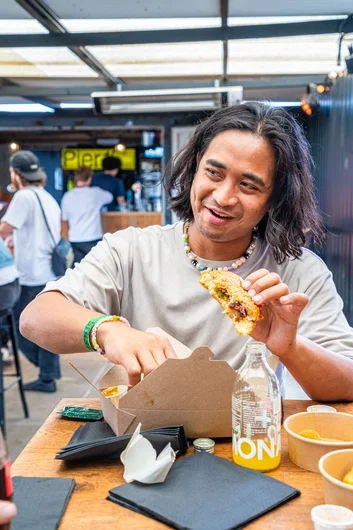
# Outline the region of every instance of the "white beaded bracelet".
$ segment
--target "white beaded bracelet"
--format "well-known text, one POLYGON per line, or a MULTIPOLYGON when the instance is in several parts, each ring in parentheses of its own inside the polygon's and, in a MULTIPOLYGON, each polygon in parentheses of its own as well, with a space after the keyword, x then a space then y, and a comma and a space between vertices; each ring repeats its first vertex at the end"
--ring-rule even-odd
POLYGON ((113 321, 120 321, 125 324, 129 326, 131 326, 130 325, 127 319, 123 317, 115 315, 110 315, 108 316, 103 316, 96 322, 91 331, 90 337, 90 341, 92 346, 94 350, 98 352, 102 355, 105 355, 105 352, 98 344, 96 336, 97 336, 97 331, 100 325, 106 322, 113 321))

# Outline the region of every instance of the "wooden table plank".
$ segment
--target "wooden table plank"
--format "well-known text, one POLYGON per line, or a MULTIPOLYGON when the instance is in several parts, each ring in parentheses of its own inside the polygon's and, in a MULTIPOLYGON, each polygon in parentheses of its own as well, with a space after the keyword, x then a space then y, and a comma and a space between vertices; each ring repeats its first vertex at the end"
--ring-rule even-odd
MULTIPOLYGON (((64 464, 65 462, 54 459, 56 452, 67 443, 78 426, 85 423, 63 418, 55 412, 68 405, 95 408, 100 408, 100 399, 62 399, 13 464, 12 469, 13 476, 68 477, 76 479, 76 485, 61 524, 60 530, 86 530, 91 528, 145 530, 168 528, 163 524, 133 512, 106 500, 108 490, 123 483, 123 467, 119 461, 64 464)), ((311 507, 324 503, 323 484, 321 475, 308 472, 297 467, 289 460, 286 433, 282 427, 282 456, 279 468, 267 474, 298 489, 302 492, 300 497, 291 501, 253 522, 247 527, 256 530, 312 530, 313 526, 310 517, 311 507)), ((289 400, 285 402, 285 417, 304 410, 313 402, 307 401, 289 400)), ((230 441, 216 441, 215 454, 228 460, 232 459, 230 441)), ((337 411, 353 413, 353 404, 334 404, 337 411)), ((188 454, 194 452, 190 447, 188 454)))

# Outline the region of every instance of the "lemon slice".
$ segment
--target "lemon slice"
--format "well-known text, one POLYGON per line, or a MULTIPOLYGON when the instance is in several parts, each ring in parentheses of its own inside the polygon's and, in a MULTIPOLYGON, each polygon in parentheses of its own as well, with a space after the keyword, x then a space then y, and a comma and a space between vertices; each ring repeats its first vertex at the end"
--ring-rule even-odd
POLYGON ((344 476, 343 481, 345 483, 353 486, 353 466, 352 469, 344 476))

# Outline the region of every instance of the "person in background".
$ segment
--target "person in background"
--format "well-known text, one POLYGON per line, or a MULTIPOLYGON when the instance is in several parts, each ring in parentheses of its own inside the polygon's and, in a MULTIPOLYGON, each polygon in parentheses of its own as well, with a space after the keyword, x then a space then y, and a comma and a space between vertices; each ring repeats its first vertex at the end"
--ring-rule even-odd
POLYGON ((90 187, 92 180, 93 171, 89 167, 81 166, 76 170, 74 175, 75 181, 75 188, 70 191, 66 192, 63 196, 61 204, 62 213, 61 230, 61 235, 70 242, 74 252, 74 262, 79 263, 93 247, 102 239, 103 233, 100 213, 103 206, 112 202, 114 196, 110 192, 98 187, 90 187))
POLYGON ((119 158, 110 156, 103 159, 102 163, 103 171, 93 176, 91 184, 92 187, 98 187, 109 192, 113 195, 113 199, 107 206, 108 211, 115 211, 117 207, 125 202, 125 189, 123 181, 118 175, 121 168, 121 162, 119 158))
MULTIPOLYGON (((40 204, 41 204, 56 243, 60 241, 60 209, 56 201, 43 187, 46 180, 46 174, 39 164, 38 158, 31 151, 18 151, 10 159, 10 169, 11 181, 17 190, 0 225, 0 237, 6 239, 10 233, 14 231, 15 261, 19 274, 21 289, 20 297, 14 308, 15 316, 18 325, 20 312, 43 290, 47 282, 55 280, 56 276, 52 269, 52 254, 54 245, 49 233, 40 204)), ((60 379, 60 361, 58 356, 26 339, 19 334, 19 347, 29 361, 39 368, 39 377, 36 381, 23 385, 25 390, 48 392, 56 392, 56 386, 55 379, 60 379)))
MULTIPOLYGON (((0 312, 8 309, 12 309, 19 298, 21 288, 20 288, 18 271, 15 265, 14 259, 10 251, 1 237, 0 238, 0 312)), ((2 358, 4 364, 9 364, 12 362, 10 352, 7 346, 9 335, 6 324, 3 323, 0 318, 0 343, 2 358)))

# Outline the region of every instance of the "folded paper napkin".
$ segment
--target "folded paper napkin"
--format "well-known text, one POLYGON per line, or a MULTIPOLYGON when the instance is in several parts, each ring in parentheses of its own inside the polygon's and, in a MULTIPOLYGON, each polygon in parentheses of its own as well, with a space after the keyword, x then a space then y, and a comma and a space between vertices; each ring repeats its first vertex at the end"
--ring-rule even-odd
POLYGON ((93 423, 89 422, 84 425, 79 426, 75 431, 66 447, 61 450, 68 448, 76 448, 87 444, 99 442, 99 441, 111 438, 117 438, 114 432, 111 428, 108 423, 104 422, 97 422, 93 423))
POLYGON ((171 467, 175 461, 176 455, 169 442, 158 456, 155 450, 150 442, 140 434, 141 422, 133 434, 126 448, 122 453, 120 458, 125 468, 123 476, 124 480, 128 483, 135 481, 147 484, 160 483, 164 481, 171 467))
POLYGON ((278 506, 299 495, 299 491, 290 486, 259 472, 244 468, 224 459, 208 453, 197 453, 175 463, 163 484, 148 485, 137 483, 125 484, 110 490, 108 499, 132 510, 160 521, 174 528, 186 530, 226 530, 237 529, 278 506))
MULTIPOLYGON (((74 461, 99 458, 120 458, 121 453, 127 446, 133 434, 127 434, 117 437, 108 424, 104 422, 86 423, 88 424, 79 427, 74 433, 67 446, 63 447, 58 453, 55 458, 67 461, 74 461)), ((157 453, 160 453, 165 447, 169 443, 178 456, 185 454, 188 445, 184 429, 182 425, 176 426, 162 427, 140 432, 146 439, 150 441, 157 453)))
POLYGON ((14 495, 13 499, 17 507, 17 515, 11 524, 11 530, 54 530, 58 528, 73 490, 75 483, 75 479, 65 478, 46 478, 40 477, 36 478, 17 476, 13 478, 14 495))

